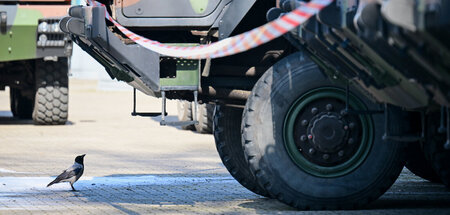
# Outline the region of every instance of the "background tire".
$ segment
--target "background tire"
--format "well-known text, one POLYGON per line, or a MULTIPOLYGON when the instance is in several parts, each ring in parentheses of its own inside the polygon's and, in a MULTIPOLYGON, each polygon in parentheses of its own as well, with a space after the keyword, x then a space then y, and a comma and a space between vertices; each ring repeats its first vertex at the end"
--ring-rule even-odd
MULTIPOLYGON (((350 161, 351 167, 339 169, 339 165, 321 168, 314 164, 309 170, 306 165, 299 165, 298 160, 301 156, 290 155, 296 151, 288 150, 289 143, 285 139, 291 137, 288 131, 285 137, 285 119, 289 116, 293 107, 306 96, 323 90, 334 89, 336 94, 342 93, 342 86, 331 82, 304 53, 295 53, 277 63, 264 74, 254 87, 245 107, 242 127, 244 152, 252 171, 257 178, 257 182, 267 190, 270 196, 299 209, 343 209, 359 207, 376 199, 384 193, 395 181, 404 166, 404 148, 402 144, 384 142, 381 138, 384 131, 384 118, 383 114, 365 115, 358 115, 364 134, 369 137, 356 142, 358 146, 357 154, 361 151, 366 153, 359 157, 354 156, 356 163, 350 161)), ((382 108, 359 94, 351 93, 351 103, 362 103, 365 109, 377 109, 382 108)), ((318 116, 327 114, 321 105, 318 116)), ((300 154, 309 151, 293 148, 300 154)), ((348 141, 341 144, 350 144, 348 141)), ((305 109, 300 109, 306 114, 305 109)), ((351 88, 351 92, 355 90, 351 88)))
POLYGON ((444 132, 444 134, 438 133, 439 120, 440 114, 439 112, 433 112, 427 116, 427 137, 426 141, 423 146, 425 156, 429 161, 435 172, 446 187, 450 189, 450 150, 447 150, 443 147, 446 140, 446 136, 444 132))
POLYGON ((240 128, 242 117, 242 108, 233 107, 218 105, 217 104, 214 116, 214 136, 217 150, 222 162, 229 172, 242 186, 255 193, 263 196, 267 196, 267 193, 264 188, 257 184, 255 176, 251 173, 246 159, 245 158, 241 142, 241 132, 240 128))
MULTIPOLYGON (((191 102, 184 100, 179 100, 177 101, 178 119, 181 121, 192 121, 192 109, 191 102)), ((189 125, 180 127, 184 130, 190 130, 194 131, 195 129, 194 125, 189 125)))
POLYGON ((197 114, 197 118, 198 124, 194 125, 197 132, 205 134, 210 134, 212 133, 214 109, 215 108, 213 104, 200 104, 196 107, 198 107, 197 114))
POLYGON ((34 108, 32 116, 35 124, 42 125, 61 125, 67 123, 68 113, 68 59, 61 57, 56 61, 50 61, 36 60, 35 76, 36 82, 36 91, 34 108))
POLYGON ((14 88, 10 88, 10 105, 11 111, 14 117, 17 117, 21 119, 30 119, 32 118, 33 106, 33 100, 22 95, 22 94, 21 90, 14 88))
POLYGON ((407 147, 406 154, 406 162, 405 166, 413 173, 417 176, 434 183, 442 183, 440 178, 436 173, 432 167, 430 163, 425 157, 424 151, 423 151, 420 143, 409 143, 407 147))

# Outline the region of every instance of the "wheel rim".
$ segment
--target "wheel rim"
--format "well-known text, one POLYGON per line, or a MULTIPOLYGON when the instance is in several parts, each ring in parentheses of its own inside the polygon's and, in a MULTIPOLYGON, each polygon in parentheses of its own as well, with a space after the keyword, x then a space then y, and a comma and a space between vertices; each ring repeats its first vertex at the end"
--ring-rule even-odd
MULTIPOLYGON (((290 108, 284 120, 283 135, 286 148, 292 160, 296 165, 309 174, 320 177, 336 177, 344 175, 356 169, 366 158, 371 148, 373 140, 373 123, 370 116, 364 115, 349 114, 345 112, 346 92, 341 89, 329 87, 325 87, 316 89, 306 93, 296 100, 290 108)), ((350 109, 357 110, 366 110, 365 105, 357 98, 350 94, 348 101, 350 109)))

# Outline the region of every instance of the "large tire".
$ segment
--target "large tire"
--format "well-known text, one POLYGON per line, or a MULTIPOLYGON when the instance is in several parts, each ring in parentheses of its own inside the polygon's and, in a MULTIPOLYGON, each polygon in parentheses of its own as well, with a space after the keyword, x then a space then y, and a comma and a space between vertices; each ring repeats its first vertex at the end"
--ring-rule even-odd
POLYGON ((60 125, 66 123, 68 116, 68 58, 59 58, 58 61, 44 61, 40 59, 36 61, 35 69, 36 89, 35 102, 32 116, 35 124, 42 125, 60 125))
POLYGON ((197 107, 197 118, 198 124, 195 124, 195 128, 197 132, 205 134, 212 134, 214 106, 213 104, 199 104, 197 107))
MULTIPOLYGON (((177 103, 178 119, 181 121, 191 121, 193 120, 192 115, 192 107, 191 102, 183 100, 178 100, 177 103)), ((189 125, 180 127, 184 130, 190 130, 194 131, 195 129, 194 125, 189 125)))
POLYGON ((10 88, 10 105, 11 111, 14 117, 17 117, 21 119, 30 119, 32 118, 33 106, 33 99, 31 99, 23 95, 22 94, 21 90, 14 88, 10 88))
POLYGON ((242 108, 233 107, 218 105, 217 104, 214 116, 214 127, 213 132, 218 153, 224 165, 232 176, 243 186, 255 193, 263 196, 267 196, 267 193, 263 187, 256 183, 256 178, 250 171, 247 161, 245 158, 241 142, 241 132, 240 128, 242 117, 242 108))
MULTIPOLYGON (((382 137, 384 130, 384 118, 383 114, 363 115, 346 114, 342 111, 345 106, 345 87, 329 80, 307 56, 302 53, 295 53, 277 63, 264 74, 254 87, 244 110, 242 126, 244 152, 252 171, 257 178, 257 182, 267 190, 270 196, 299 209, 344 209, 360 207, 378 198, 393 184, 404 166, 403 144, 383 142, 382 137), (305 148, 297 147, 296 143, 313 146, 315 151, 305 148), (335 149, 344 150, 344 153, 336 153, 335 149)), ((382 107, 373 103, 350 87, 349 106, 354 109, 376 110, 382 107)), ((393 122, 391 128, 398 124, 393 122)))
POLYGON ((420 143, 411 143, 407 145, 406 156, 406 163, 405 165, 411 172, 420 177, 431 182, 438 183, 442 183, 440 178, 436 173, 432 167, 431 163, 427 160, 423 151, 420 143))
POLYGON ((426 141, 423 146, 426 158, 428 159, 435 172, 439 177, 443 184, 445 184, 447 188, 450 188, 450 150, 444 149, 444 144, 446 140, 446 135, 444 134, 438 133, 438 124, 440 115, 437 111, 427 116, 427 136, 426 141))

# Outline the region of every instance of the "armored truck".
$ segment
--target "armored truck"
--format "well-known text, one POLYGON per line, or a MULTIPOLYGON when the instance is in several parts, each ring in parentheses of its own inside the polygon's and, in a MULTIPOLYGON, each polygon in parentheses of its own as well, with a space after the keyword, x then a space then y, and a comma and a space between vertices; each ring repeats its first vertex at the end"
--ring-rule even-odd
POLYGON ((10 91, 10 105, 13 116, 24 119, 33 119, 34 123, 44 125, 65 124, 68 116, 68 82, 69 62, 72 51, 72 44, 70 38, 61 31, 58 25, 60 20, 67 12, 70 6, 71 0, 0 0, 0 90, 4 90, 7 85, 10 91))
POLYGON ((213 132, 218 153, 228 171, 243 186, 260 195, 277 199, 298 209, 345 209, 363 206, 378 198, 393 184, 405 165, 414 173, 428 180, 450 186, 450 116, 449 112, 450 54, 450 3, 446 1, 409 0, 338 0, 319 10, 317 5, 327 1, 269 0, 189 0, 144 1, 134 0, 105 0, 98 4, 70 8, 69 16, 61 21, 61 29, 70 34, 72 39, 104 66, 112 78, 126 82, 148 95, 162 98, 162 111, 158 113, 133 113, 144 116, 162 115, 161 125, 193 125, 196 121, 169 122, 165 120, 165 99, 180 99, 193 101, 194 106, 203 103, 216 104, 213 127, 213 132), (163 55, 135 42, 132 38, 143 37, 159 42, 183 47, 205 45, 226 40, 268 22, 280 19, 291 12, 301 14, 316 12, 302 24, 281 37, 242 53, 211 59, 194 60, 163 55), (125 33, 113 21, 135 33, 125 33))

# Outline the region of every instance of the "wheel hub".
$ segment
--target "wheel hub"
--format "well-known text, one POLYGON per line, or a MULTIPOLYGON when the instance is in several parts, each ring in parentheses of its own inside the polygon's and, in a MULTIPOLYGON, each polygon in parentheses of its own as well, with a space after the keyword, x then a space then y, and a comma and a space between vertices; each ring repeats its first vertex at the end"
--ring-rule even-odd
MULTIPOLYGON (((298 99, 292 106, 286 117, 285 128, 284 134, 289 153, 293 160, 302 168, 313 174, 321 176, 330 177, 348 172, 364 160, 365 155, 370 148, 371 142, 371 126, 369 118, 363 115, 349 114, 345 111, 346 107, 346 98, 345 91, 333 88, 318 89, 298 99)), ((350 102, 350 108, 357 109, 364 109, 364 106, 354 97, 350 102)))
POLYGON ((344 145, 344 140, 347 135, 347 131, 344 128, 344 122, 338 118, 335 114, 324 114, 318 118, 314 119, 309 130, 312 137, 312 142, 315 147, 321 151, 331 153, 335 152, 344 145))
POLYGON ((358 122, 357 116, 350 116, 344 111, 345 107, 345 102, 332 98, 314 101, 306 105, 304 111, 300 112, 296 119, 297 129, 296 130, 298 134, 305 133, 296 140, 297 149, 312 163, 327 167, 337 165, 346 161, 355 154, 354 153, 359 145, 354 143, 360 141, 360 126, 356 126, 358 122), (307 138, 301 138, 305 135, 307 138))

